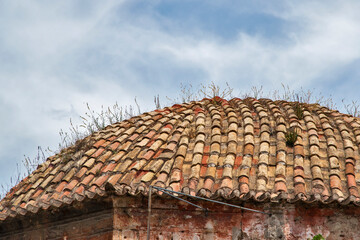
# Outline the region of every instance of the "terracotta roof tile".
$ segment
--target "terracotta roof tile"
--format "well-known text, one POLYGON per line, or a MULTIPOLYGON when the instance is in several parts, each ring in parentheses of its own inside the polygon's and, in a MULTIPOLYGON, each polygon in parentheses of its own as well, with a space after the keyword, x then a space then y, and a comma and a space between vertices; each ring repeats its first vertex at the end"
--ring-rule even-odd
POLYGON ((70 204, 74 200, 82 201, 86 197, 102 196, 106 194, 105 185, 110 184, 115 190, 115 194, 148 194, 148 185, 153 184, 192 194, 213 198, 221 197, 235 201, 245 201, 249 200, 278 202, 282 200, 293 202, 298 201, 309 202, 318 201, 324 203, 360 204, 358 186, 360 182, 360 119, 314 104, 295 103, 265 99, 233 99, 228 101, 217 98, 216 101, 205 99, 201 101, 178 105, 144 114, 125 121, 108 126, 104 129, 84 139, 82 145, 71 147, 50 158, 29 176, 12 189, 0 203, 0 220, 32 212, 37 212, 40 208, 59 207, 64 203, 70 204), (292 127, 299 134, 293 147, 287 147, 285 133, 292 127), (299 119, 294 110, 296 105, 303 109, 303 118, 299 119))

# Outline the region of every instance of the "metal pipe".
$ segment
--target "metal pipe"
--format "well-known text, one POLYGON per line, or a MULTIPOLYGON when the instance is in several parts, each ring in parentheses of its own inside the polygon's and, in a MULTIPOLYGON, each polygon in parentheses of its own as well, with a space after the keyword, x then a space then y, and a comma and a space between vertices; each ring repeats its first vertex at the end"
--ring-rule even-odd
MULTIPOLYGON (((262 211, 252 209, 244 207, 231 204, 215 200, 210 199, 197 196, 195 196, 188 194, 171 190, 162 188, 155 186, 150 186, 153 188, 158 190, 162 190, 163 193, 165 191, 178 194, 189 197, 202 200, 207 201, 224 205, 232 207, 246 210, 250 211, 264 214, 269 215, 271 215, 271 213, 267 213, 262 211)), ((184 199, 179 198, 182 200, 184 199)))
POLYGON ((148 212, 147 227, 147 240, 150 240, 150 226, 151 210, 151 201, 152 191, 152 187, 150 184, 149 188, 148 203, 148 212))

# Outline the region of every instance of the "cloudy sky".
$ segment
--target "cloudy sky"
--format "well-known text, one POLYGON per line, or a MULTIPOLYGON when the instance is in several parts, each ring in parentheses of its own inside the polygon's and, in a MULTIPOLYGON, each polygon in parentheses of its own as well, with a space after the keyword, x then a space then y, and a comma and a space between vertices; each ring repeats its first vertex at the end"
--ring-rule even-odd
POLYGON ((144 112, 154 109, 153 96, 159 93, 162 104, 167 104, 166 96, 178 96, 180 83, 197 85, 213 82, 221 86, 228 82, 234 89, 234 95, 248 92, 252 86, 263 87, 264 91, 281 89, 283 84, 295 90, 302 88, 312 90, 316 96, 331 96, 341 109, 341 99, 359 101, 360 71, 360 1, 301 1, 301 5, 292 1, 159 1, 69 1, 34 1, 0 0, 0 164, 0 183, 6 184, 16 171, 16 164, 21 162, 24 156, 35 157, 38 146, 55 148, 60 140, 59 129, 68 129, 70 117, 76 123, 86 110, 86 102, 97 112, 101 106, 110 106, 117 102, 121 105, 133 104, 135 96, 144 112))

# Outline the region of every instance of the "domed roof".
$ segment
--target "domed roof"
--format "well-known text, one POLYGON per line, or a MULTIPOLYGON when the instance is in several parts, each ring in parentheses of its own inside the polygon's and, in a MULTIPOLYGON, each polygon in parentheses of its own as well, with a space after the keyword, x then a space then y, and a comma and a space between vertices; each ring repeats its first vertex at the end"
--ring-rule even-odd
POLYGON ((149 184, 204 197, 236 202, 249 201, 261 202, 298 201, 306 203, 312 202, 350 204, 360 204, 358 185, 360 179, 359 168, 360 119, 315 104, 311 104, 248 98, 243 100, 236 98, 229 101, 216 97, 215 98, 182 104, 142 114, 125 121, 110 125, 54 156, 50 157, 30 175, 13 188, 0 203, 0 220, 52 207, 56 207, 89 198, 111 194, 148 195, 149 184))

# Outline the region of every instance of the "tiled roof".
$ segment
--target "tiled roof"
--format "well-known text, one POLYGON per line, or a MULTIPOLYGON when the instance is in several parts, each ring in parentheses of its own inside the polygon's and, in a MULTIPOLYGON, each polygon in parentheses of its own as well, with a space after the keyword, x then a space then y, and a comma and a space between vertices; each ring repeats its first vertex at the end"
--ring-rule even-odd
POLYGON ((360 170, 359 156, 360 130, 360 119, 314 104, 303 104, 265 99, 258 100, 251 98, 226 100, 215 98, 178 105, 146 113, 122 122, 111 125, 79 142, 74 146, 50 158, 29 176, 12 189, 0 203, 0 220, 51 207, 56 207, 85 199, 108 194, 110 188, 113 194, 147 195, 150 184, 204 197, 236 201, 277 202, 281 201, 309 203, 313 202, 349 204, 360 204, 359 192, 360 170), (293 147, 287 145, 285 137, 290 128, 299 134, 293 147), (300 107, 302 117, 294 111, 300 107))

